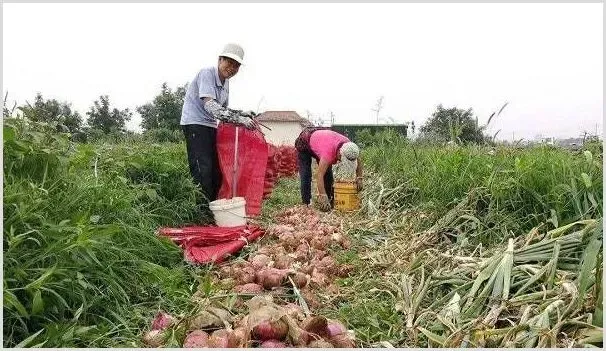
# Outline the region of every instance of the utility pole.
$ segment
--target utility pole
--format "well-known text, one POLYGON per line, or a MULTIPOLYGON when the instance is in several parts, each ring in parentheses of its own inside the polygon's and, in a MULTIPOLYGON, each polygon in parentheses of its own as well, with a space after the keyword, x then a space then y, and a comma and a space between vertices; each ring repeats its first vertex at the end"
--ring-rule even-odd
POLYGON ((263 100, 264 100, 264 96, 262 96, 258 103, 256 114, 257 113, 258 115, 259 111, 260 105, 263 100))
POLYGON ((377 102, 375 109, 373 109, 371 110, 376 112, 376 124, 380 123, 379 122, 379 115, 381 108, 382 110, 383 104, 383 96, 380 96, 377 102))

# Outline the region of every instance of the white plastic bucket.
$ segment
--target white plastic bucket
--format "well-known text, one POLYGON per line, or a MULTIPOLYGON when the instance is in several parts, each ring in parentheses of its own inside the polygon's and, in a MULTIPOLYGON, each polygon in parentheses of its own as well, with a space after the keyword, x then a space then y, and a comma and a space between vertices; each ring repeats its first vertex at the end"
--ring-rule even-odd
POLYGON ((209 207, 213 214, 217 226, 222 227, 232 227, 246 225, 245 200, 243 197, 235 197, 231 199, 220 199, 210 202, 209 207))

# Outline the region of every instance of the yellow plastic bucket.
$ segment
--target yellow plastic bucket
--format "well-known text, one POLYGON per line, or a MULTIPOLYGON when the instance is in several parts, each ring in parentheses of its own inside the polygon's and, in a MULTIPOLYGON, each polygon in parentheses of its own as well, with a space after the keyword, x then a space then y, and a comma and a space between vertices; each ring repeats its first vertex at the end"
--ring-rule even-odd
POLYGON ((335 209, 346 212, 358 210, 360 206, 360 202, 358 194, 357 187, 355 182, 335 182, 334 185, 335 209))

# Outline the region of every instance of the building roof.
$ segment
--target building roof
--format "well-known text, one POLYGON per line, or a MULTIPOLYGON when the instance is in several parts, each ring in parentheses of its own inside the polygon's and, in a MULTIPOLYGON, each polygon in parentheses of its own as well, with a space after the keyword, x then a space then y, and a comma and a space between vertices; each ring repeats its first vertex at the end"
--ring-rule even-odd
POLYGON ((297 112, 293 111, 267 111, 258 115, 256 118, 259 122, 291 122, 304 123, 308 123, 308 120, 301 117, 297 112))
POLYGON ((396 127, 400 128, 403 127, 407 128, 408 126, 405 124, 332 124, 333 127, 366 127, 370 128, 383 127, 396 127))

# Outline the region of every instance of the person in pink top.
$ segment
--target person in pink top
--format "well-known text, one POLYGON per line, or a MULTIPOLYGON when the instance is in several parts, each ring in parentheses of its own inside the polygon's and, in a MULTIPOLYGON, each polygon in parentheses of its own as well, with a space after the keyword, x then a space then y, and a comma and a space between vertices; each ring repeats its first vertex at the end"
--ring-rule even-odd
POLYGON ((316 202, 320 210, 327 211, 334 207, 334 191, 333 187, 334 181, 332 170, 332 166, 338 162, 355 162, 357 159, 356 176, 358 190, 362 189, 362 166, 359 157, 359 149, 357 145, 344 136, 327 128, 317 127, 308 127, 303 130, 295 141, 295 146, 298 152, 298 161, 301 189, 301 196, 304 204, 309 205, 311 200, 311 193, 312 173, 311 168, 312 158, 315 159, 318 165, 318 171, 316 176, 317 190, 317 198, 316 202))

